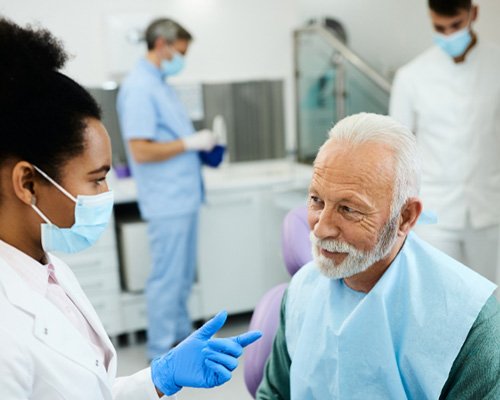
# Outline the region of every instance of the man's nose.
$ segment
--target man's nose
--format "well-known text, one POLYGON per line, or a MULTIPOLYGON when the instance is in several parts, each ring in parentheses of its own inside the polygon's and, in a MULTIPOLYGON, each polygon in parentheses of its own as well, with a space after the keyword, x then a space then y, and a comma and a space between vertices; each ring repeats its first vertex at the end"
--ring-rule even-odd
POLYGON ((313 223, 312 229, 315 236, 320 239, 335 239, 339 236, 341 231, 338 222, 338 216, 334 210, 323 209, 316 214, 313 223))

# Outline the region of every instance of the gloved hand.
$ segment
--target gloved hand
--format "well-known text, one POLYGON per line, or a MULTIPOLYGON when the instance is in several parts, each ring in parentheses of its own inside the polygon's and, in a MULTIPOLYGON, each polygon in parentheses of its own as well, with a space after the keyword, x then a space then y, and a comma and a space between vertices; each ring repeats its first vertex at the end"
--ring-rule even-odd
POLYGON ((152 381, 158 390, 167 395, 172 395, 179 391, 183 386, 202 388, 210 388, 221 385, 231 379, 231 373, 238 365, 237 358, 243 354, 243 348, 257 340, 263 335, 258 331, 247 332, 241 335, 229 338, 211 338, 225 323, 227 316, 226 312, 222 311, 173 349, 166 354, 152 361, 151 366, 152 381))
POLYGON ((182 138, 184 146, 187 151, 211 151, 216 144, 216 138, 214 134, 209 130, 205 129, 197 132, 189 136, 182 138))

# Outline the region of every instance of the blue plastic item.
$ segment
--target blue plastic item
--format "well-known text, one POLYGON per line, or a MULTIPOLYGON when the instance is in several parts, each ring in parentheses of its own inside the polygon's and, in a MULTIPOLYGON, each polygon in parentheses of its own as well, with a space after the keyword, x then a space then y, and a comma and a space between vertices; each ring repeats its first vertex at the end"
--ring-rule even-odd
POLYGON ((219 166, 223 160, 223 157, 227 146, 220 145, 216 145, 210 152, 204 151, 199 151, 200 158, 203 164, 214 168, 219 166))
POLYGON ((231 373, 238 365, 238 358, 243 354, 243 348, 259 339, 263 334, 258 331, 252 331, 230 338, 218 338, 212 339, 213 335, 223 326, 227 318, 227 312, 222 311, 165 355, 152 361, 151 366, 151 373, 153 382, 157 389, 169 396, 174 394, 185 386, 199 388, 210 388, 221 385, 231 379, 231 373))

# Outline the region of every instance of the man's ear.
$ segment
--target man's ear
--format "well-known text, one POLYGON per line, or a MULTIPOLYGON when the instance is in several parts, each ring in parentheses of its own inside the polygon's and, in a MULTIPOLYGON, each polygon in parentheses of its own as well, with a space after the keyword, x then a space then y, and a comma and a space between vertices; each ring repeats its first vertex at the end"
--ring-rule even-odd
POLYGON ((471 11, 472 15, 471 16, 471 21, 473 21, 473 22, 477 20, 479 7, 478 5, 473 5, 471 11))
POLYGON ((407 201, 402 209, 400 220, 399 231, 400 236, 406 236, 416 223, 421 213, 423 208, 421 200, 417 197, 414 197, 407 200, 407 201))
POLYGON ((25 161, 20 161, 15 164, 12 170, 12 175, 11 173, 13 190, 16 197, 21 201, 27 205, 31 205, 33 203, 33 199, 36 199, 36 189, 37 183, 35 178, 36 172, 33 166, 29 163, 25 161))
POLYGON ((166 39, 160 36, 156 38, 154 44, 154 50, 161 49, 166 45, 168 45, 168 43, 166 39))

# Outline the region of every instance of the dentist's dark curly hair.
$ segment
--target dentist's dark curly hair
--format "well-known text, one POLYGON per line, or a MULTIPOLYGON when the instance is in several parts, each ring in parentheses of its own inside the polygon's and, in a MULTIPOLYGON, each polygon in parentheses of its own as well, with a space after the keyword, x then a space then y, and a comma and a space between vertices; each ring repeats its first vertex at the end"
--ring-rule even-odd
POLYGON ((84 148, 84 134, 87 118, 101 119, 101 111, 93 97, 81 86, 73 80, 59 71, 64 65, 68 57, 61 42, 48 31, 42 28, 29 26, 24 28, 0 16, 0 167, 7 161, 26 161, 35 164, 55 179, 59 179, 61 168, 67 161, 83 152, 84 148))

